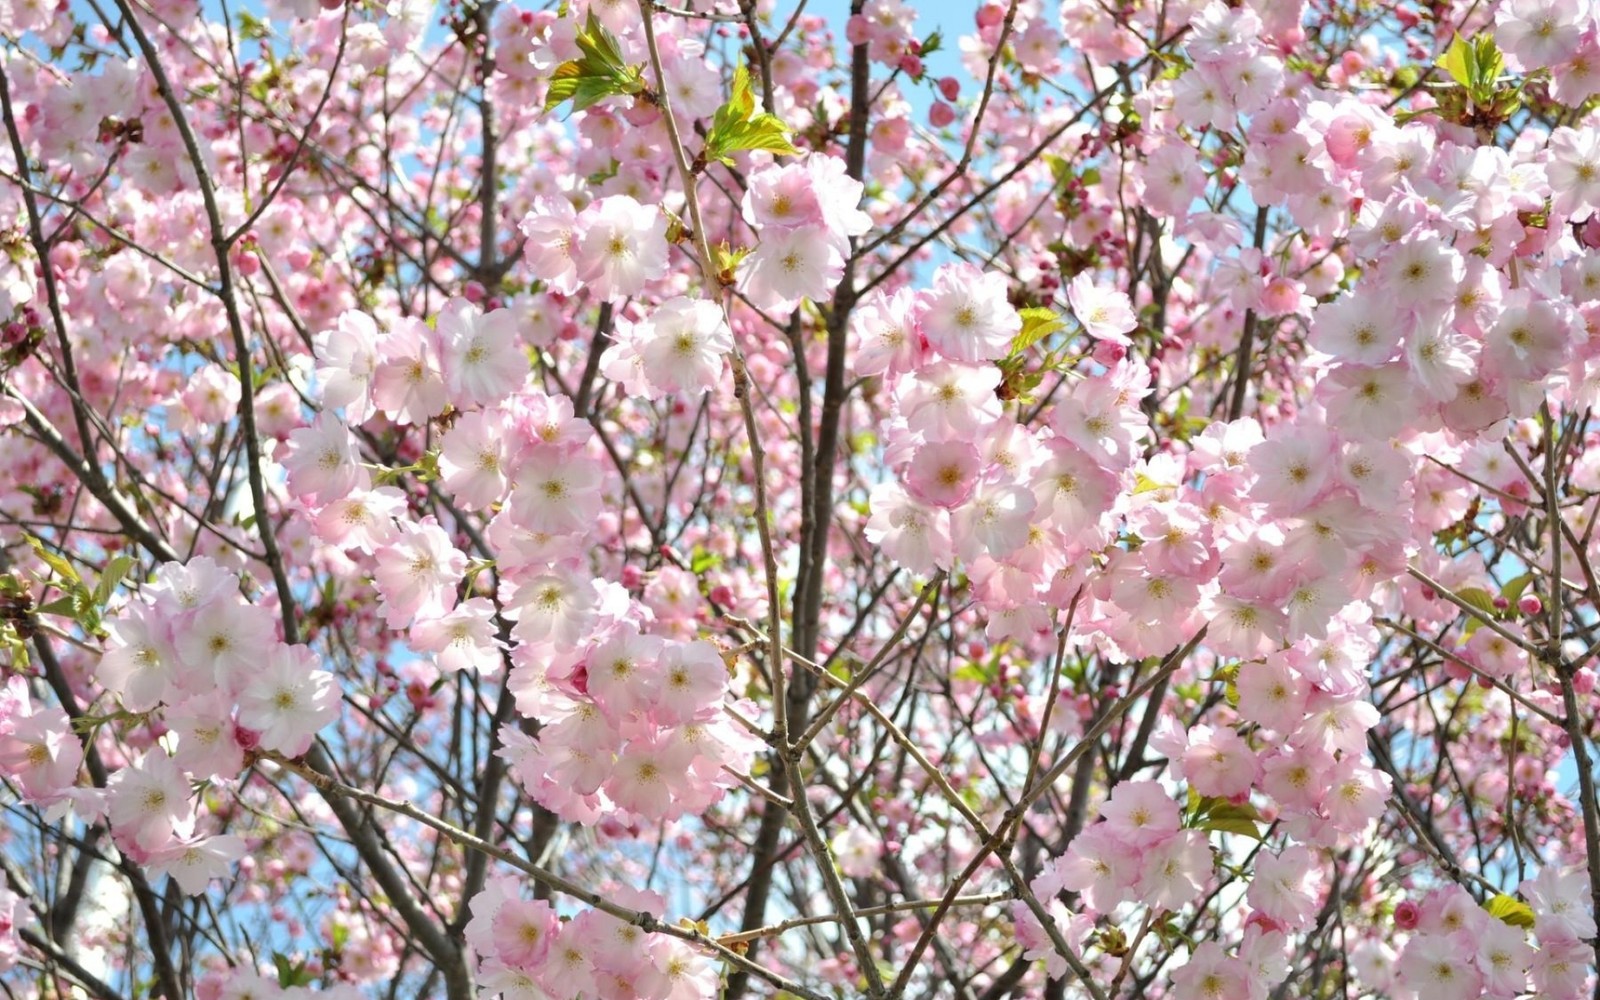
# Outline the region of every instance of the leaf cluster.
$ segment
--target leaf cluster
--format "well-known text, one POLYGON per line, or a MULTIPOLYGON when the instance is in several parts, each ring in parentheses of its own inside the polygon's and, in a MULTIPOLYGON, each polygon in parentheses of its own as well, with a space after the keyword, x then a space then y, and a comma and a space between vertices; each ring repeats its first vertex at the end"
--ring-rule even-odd
POLYGON ((609 97, 638 95, 646 89, 642 67, 628 64, 624 59, 618 41, 590 12, 585 26, 577 32, 575 40, 581 54, 579 58, 565 62, 557 67, 549 83, 544 109, 546 113, 570 99, 573 111, 582 111, 609 97))

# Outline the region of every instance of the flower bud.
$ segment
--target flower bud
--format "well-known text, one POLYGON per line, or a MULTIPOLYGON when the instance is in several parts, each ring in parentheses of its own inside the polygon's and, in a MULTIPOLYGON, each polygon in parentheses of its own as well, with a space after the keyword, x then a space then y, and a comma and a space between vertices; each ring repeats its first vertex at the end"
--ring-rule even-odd
POLYGON ((1396 908, 1394 915, 1394 921, 1397 927, 1404 930, 1412 930, 1417 926, 1420 918, 1420 910, 1416 903, 1408 900, 1400 903, 1396 908))
POLYGON ((1109 368, 1121 361, 1126 355, 1126 347, 1114 341, 1103 340, 1096 342, 1093 352, 1093 358, 1096 363, 1109 368))

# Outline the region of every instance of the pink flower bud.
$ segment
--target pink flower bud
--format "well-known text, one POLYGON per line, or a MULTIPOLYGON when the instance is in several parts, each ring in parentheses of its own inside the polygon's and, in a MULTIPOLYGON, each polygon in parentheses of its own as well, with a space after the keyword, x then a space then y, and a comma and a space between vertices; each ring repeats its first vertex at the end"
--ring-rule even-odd
POLYGON ((418 680, 407 684, 405 692, 408 699, 416 710, 421 711, 433 706, 434 700, 426 684, 418 680))
POLYGON ((898 65, 901 70, 914 78, 921 78, 924 68, 922 61, 918 56, 908 53, 900 58, 898 65))
POLYGON ((1596 673, 1592 668, 1584 667, 1575 673, 1572 680, 1574 691, 1579 694, 1587 696, 1594 691, 1596 683, 1596 673))
POLYGON ((1092 355, 1095 362, 1108 368, 1115 365, 1125 357, 1127 352, 1125 346, 1114 341, 1104 340, 1096 342, 1092 355))
POLYGON ((976 23, 979 29, 993 27, 1000 24, 1005 18, 1005 8, 997 4, 986 4, 977 11, 976 18, 976 23))
POLYGON ((1408 900, 1397 905, 1394 915, 1394 921, 1397 927, 1404 930, 1414 929, 1418 924, 1420 917, 1420 910, 1416 903, 1408 900))
POLYGON ((941 101, 935 101, 929 110, 929 121, 935 128, 943 128, 954 122, 957 115, 951 106, 941 101))
POLYGON ((81 258, 79 245, 71 242, 62 242, 51 248, 50 255, 51 260, 58 272, 70 271, 76 268, 81 258))
POLYGON ((1522 614, 1529 616, 1539 615, 1543 609, 1542 601, 1537 594, 1525 593, 1519 598, 1518 607, 1522 614))
POLYGON ((958 99, 960 92, 960 84, 958 80, 950 75, 940 79, 937 83, 938 90, 946 101, 954 102, 958 99))
POLYGON ((249 751, 255 750, 259 747, 260 739, 260 733, 243 727, 235 723, 233 727, 233 737, 235 742, 242 750, 249 751))

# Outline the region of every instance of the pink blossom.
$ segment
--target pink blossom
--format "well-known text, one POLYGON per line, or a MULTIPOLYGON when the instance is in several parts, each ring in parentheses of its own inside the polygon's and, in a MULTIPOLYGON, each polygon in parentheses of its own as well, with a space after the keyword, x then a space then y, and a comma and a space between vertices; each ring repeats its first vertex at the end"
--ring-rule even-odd
POLYGON ((1009 352, 1013 338, 1021 331, 1021 318, 1007 300, 1004 279, 996 272, 982 272, 967 264, 947 264, 935 272, 932 288, 924 295, 920 326, 930 346, 943 357, 956 362, 980 362, 1000 358, 1009 352))
POLYGON ((825 302, 843 276, 846 249, 835 235, 820 224, 789 229, 770 227, 764 231, 757 247, 741 261, 738 270, 738 288, 756 307, 771 313, 785 313, 797 307, 802 300, 825 302))
POLYGON ((1452 1000, 1459 997, 1479 995, 1482 988, 1482 977, 1471 960, 1475 950, 1468 936, 1418 934, 1408 942, 1399 960, 1398 969, 1399 983, 1416 993, 1419 1000, 1452 1000))
POLYGON ((1250 903, 1286 929, 1299 930, 1309 926, 1319 900, 1320 892, 1313 876, 1313 867, 1317 859, 1306 847, 1295 845, 1275 855, 1264 853, 1257 857, 1254 876, 1247 894, 1250 903))
POLYGON ((524 247, 524 256, 532 269, 550 289, 569 296, 578 289, 578 270, 575 255, 576 233, 579 227, 578 216, 571 202, 564 197, 536 200, 533 210, 524 217, 519 226, 527 241, 524 247))
POLYGON ((1137 329, 1138 322, 1127 294, 1097 283, 1087 271, 1075 276, 1068 287, 1068 296, 1074 314, 1091 337, 1125 345, 1132 344, 1127 335, 1137 329))
POLYGON ((1204 941, 1196 948, 1189 962, 1175 970, 1172 975, 1173 986, 1179 994, 1199 1000, 1232 1000, 1255 995, 1247 966, 1237 958, 1227 955, 1215 941, 1204 941))
POLYGON ((290 491, 300 498, 308 498, 323 505, 342 498, 355 490, 368 488, 368 477, 359 460, 354 439, 344 424, 330 412, 323 412, 310 427, 297 430, 290 434, 291 450, 284 460, 290 491))
POLYGON ((1202 891, 1211 871, 1213 856, 1204 834, 1197 830, 1183 830, 1174 832, 1145 849, 1140 856, 1140 873, 1133 890, 1139 900, 1158 911, 1179 909, 1195 899, 1202 891))
POLYGON ((679 392, 698 393, 714 388, 723 373, 723 358, 735 345, 720 310, 713 302, 677 297, 660 304, 646 320, 633 325, 627 340, 609 350, 601 366, 608 377, 624 382, 632 393, 651 399, 679 392))
POLYGON ((435 654, 434 663, 443 673, 467 670, 490 674, 500 667, 502 652, 493 604, 487 598, 475 597, 462 602, 443 616, 436 618, 421 618, 414 622, 409 632, 410 643, 416 650, 435 654))
POLYGON ((488 508, 503 499, 508 489, 509 443, 505 437, 503 417, 482 411, 462 414, 443 436, 438 461, 442 481, 464 509, 477 510, 488 508))
POLYGON ((448 301, 435 319, 446 388, 451 404, 460 409, 492 405, 501 401, 521 386, 528 373, 527 359, 517 341, 516 314, 504 308, 484 313, 463 299, 448 301))
POLYGON ((372 377, 372 398, 375 407, 400 424, 422 424, 442 413, 448 404, 448 390, 443 377, 442 362, 436 333, 419 321, 407 319, 395 324, 387 335, 378 342, 379 361, 372 377))
POLYGON ((175 843, 153 853, 148 862, 153 872, 170 875, 184 893, 192 896, 204 893, 212 880, 226 876, 235 861, 245 854, 246 844, 240 837, 224 834, 175 843))
POLYGON ((317 370, 317 377, 322 386, 322 400, 325 406, 332 408, 343 407, 349 420, 356 424, 362 422, 373 413, 369 392, 380 360, 378 327, 371 317, 362 312, 348 311, 339 316, 336 326, 317 335, 315 342, 315 354, 322 363, 317 370))
POLYGON ((255 673, 239 695, 239 724, 260 734, 260 746, 292 758, 305 753, 316 733, 335 718, 338 712, 339 701, 332 674, 317 668, 317 658, 307 647, 275 644, 260 658, 255 673))
POLYGON ((465 555, 449 543, 449 536, 429 517, 419 524, 406 521, 399 522, 397 539, 377 552, 374 582, 384 603, 383 614, 392 627, 403 627, 417 617, 443 614, 454 602, 454 589, 465 573, 467 561, 465 555))
POLYGON ((614 195, 597 200, 582 212, 577 221, 577 235, 573 254, 579 279, 603 299, 619 299, 640 293, 647 281, 658 276, 667 265, 666 220, 658 208, 644 206, 628 195, 614 195))
POLYGON ((153 852, 168 845, 174 837, 187 838, 195 828, 188 781, 165 752, 158 749, 147 753, 131 766, 120 769, 107 781, 108 818, 115 833, 136 851, 153 852))

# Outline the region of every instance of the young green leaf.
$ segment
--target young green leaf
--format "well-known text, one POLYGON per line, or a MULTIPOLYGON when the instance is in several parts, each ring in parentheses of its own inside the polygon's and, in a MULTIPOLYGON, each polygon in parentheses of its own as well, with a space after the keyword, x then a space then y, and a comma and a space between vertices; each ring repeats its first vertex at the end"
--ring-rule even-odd
POLYGON ((1532 928, 1535 924, 1535 914, 1528 905, 1507 894, 1497 894, 1483 904, 1486 911, 1492 916, 1513 927, 1532 928))
POLYGON ((1011 357, 1019 354, 1063 327, 1066 322, 1051 309, 1039 307, 1031 307, 1020 310, 1022 329, 1014 339, 1011 348, 1011 357))
POLYGON ((1477 56, 1476 47, 1462 36, 1458 34, 1452 41, 1446 52, 1436 61, 1459 86, 1470 88, 1477 77, 1477 56))
POLYGON ((735 71, 729 100, 716 111, 705 141, 704 161, 732 164, 731 154, 738 151, 763 150, 782 155, 791 155, 800 152, 789 140, 790 130, 782 120, 774 115, 756 111, 756 104, 748 70, 742 64, 735 71))
POLYGON ((590 12, 586 25, 574 37, 581 55, 578 59, 565 62, 556 68, 548 85, 544 111, 549 111, 570 99, 574 111, 581 111, 608 97, 637 94, 644 90, 644 80, 641 68, 626 63, 616 38, 590 12))

